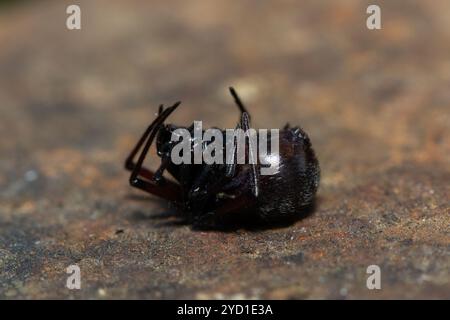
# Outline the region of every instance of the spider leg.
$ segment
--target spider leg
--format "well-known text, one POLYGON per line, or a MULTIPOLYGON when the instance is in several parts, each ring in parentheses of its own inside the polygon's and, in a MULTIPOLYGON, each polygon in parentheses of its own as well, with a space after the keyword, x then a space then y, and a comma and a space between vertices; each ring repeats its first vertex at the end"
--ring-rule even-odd
POLYGON ((154 183, 155 177, 155 173, 147 168, 143 167, 143 162, 156 135, 160 127, 170 114, 179 106, 180 102, 177 102, 175 105, 164 110, 160 107, 161 112, 155 120, 151 123, 129 155, 125 164, 126 169, 131 170, 132 172, 129 180, 131 185, 139 189, 166 199, 170 201, 178 202, 181 199, 180 194, 180 186, 177 184, 170 181, 165 181, 165 183, 159 185, 154 183), (136 155, 141 148, 145 141, 145 145, 138 159, 137 163, 134 163, 134 159, 136 155))
MULTIPOLYGON (((249 113, 242 102, 237 93, 233 87, 229 87, 230 92, 234 99, 241 112, 241 117, 240 122, 235 129, 241 128, 245 133, 250 127, 250 120, 251 118, 249 113)), ((255 160, 257 155, 253 153, 257 150, 253 150, 249 145, 249 159, 251 164, 251 168, 252 190, 254 196, 257 197, 259 192, 258 191, 258 175, 256 169, 256 162, 255 160)), ((236 161, 235 157, 236 149, 236 143, 234 146, 233 159, 232 164, 227 164, 225 176, 231 177, 234 175, 236 168, 236 161)))
POLYGON ((190 207, 188 208, 191 215, 190 219, 191 218, 195 218, 201 216, 203 213, 208 201, 214 193, 213 189, 214 185, 218 182, 216 179, 211 179, 212 170, 213 170, 211 165, 204 165, 198 175, 195 179, 186 196, 189 200, 188 202, 190 207))
MULTIPOLYGON (((225 175, 229 178, 234 176, 236 167, 236 160, 235 156, 236 152, 236 144, 234 140, 233 142, 233 149, 232 158, 229 164, 226 164, 225 175)), ((237 93, 233 87, 229 87, 229 90, 233 98, 241 113, 241 119, 243 113, 248 113, 245 107, 239 97, 237 93)), ((240 129, 241 128, 242 118, 241 120, 237 125, 235 129, 236 130, 240 129)))
POLYGON ((164 172, 169 164, 171 160, 169 155, 167 155, 163 154, 161 164, 154 174, 152 180, 154 182, 158 185, 160 185, 165 183, 168 181, 163 177, 164 172))
POLYGON ((248 112, 246 108, 245 107, 237 94, 237 93, 233 87, 229 87, 230 92, 234 99, 236 104, 237 105, 241 112, 241 114, 245 112, 248 114, 248 112))
MULTIPOLYGON (((258 173, 256 169, 256 159, 257 155, 254 153, 258 150, 253 150, 250 143, 248 149, 249 160, 251 168, 250 172, 251 178, 252 193, 256 198, 259 193, 258 183, 259 177, 258 173)), ((232 155, 233 157, 231 163, 226 165, 225 175, 230 178, 234 176, 237 164, 236 155, 237 150, 236 149, 236 143, 234 139, 233 151, 232 155)), ((235 129, 242 129, 246 133, 250 128, 250 118, 248 113, 244 111, 241 116, 240 124, 239 122, 235 129)))
MULTIPOLYGON (((160 115, 163 113, 163 105, 160 105, 159 108, 158 113, 158 117, 150 124, 137 143, 130 153, 125 162, 125 167, 126 169, 131 171, 135 168, 135 164, 133 160, 147 138, 149 134, 153 131, 158 122, 164 115, 160 115)), ((164 110, 165 111, 169 109, 164 110)))
MULTIPOLYGON (((257 197, 259 193, 258 183, 259 177, 258 173, 256 169, 256 159, 257 155, 255 153, 258 151, 253 149, 251 144, 249 144, 249 160, 251 167, 251 178, 252 192, 255 197, 257 197)), ((248 113, 247 112, 243 112, 241 118, 241 126, 244 132, 247 132, 250 128, 250 118, 248 113)))
MULTIPOLYGON (((226 163, 225 170, 225 176, 229 178, 233 177, 235 173, 237 164, 236 156, 236 152, 237 152, 236 148, 237 142, 236 144, 236 139, 233 139, 232 154, 231 153, 232 158, 228 161, 231 163, 226 163)), ((241 125, 239 122, 236 126, 235 130, 241 129, 241 125)))

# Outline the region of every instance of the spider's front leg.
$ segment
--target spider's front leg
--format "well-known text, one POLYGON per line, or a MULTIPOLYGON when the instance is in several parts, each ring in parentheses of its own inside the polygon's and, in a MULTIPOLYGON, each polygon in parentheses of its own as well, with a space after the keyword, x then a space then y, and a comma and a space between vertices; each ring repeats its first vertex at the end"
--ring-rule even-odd
POLYGON ((155 182, 155 173, 147 168, 143 167, 143 162, 160 127, 170 114, 179 106, 180 102, 177 102, 176 104, 164 110, 160 106, 158 117, 151 123, 127 158, 125 165, 125 168, 132 171, 129 181, 132 186, 165 199, 170 201, 177 202, 181 202, 181 191, 179 185, 170 181, 165 181, 159 184, 155 182), (143 145, 145 146, 139 156, 138 160, 135 164, 134 159, 143 145))

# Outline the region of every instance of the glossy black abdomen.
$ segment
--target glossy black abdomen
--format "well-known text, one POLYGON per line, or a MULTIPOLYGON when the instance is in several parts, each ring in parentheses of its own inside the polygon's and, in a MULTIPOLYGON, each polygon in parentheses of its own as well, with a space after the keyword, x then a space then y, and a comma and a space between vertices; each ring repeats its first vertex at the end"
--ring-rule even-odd
MULTIPOLYGON (((278 166, 278 171, 271 175, 259 175, 257 204, 259 216, 265 220, 274 221, 286 218, 294 217, 301 214, 304 209, 312 204, 319 185, 320 177, 320 169, 318 161, 312 148, 309 138, 305 132, 298 128, 294 128, 280 131, 278 166)), ((272 160, 276 160, 271 156, 272 160)))

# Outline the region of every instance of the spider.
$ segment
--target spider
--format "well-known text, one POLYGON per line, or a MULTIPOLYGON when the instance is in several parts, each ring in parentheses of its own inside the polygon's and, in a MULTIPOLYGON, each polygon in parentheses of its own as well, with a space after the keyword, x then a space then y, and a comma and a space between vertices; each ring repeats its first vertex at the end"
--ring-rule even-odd
MULTIPOLYGON (((171 139, 172 133, 179 128, 184 128, 190 131, 192 146, 195 142, 193 136, 193 126, 184 127, 163 123, 177 109, 181 101, 165 109, 160 105, 157 117, 148 127, 131 152, 125 162, 125 168, 131 171, 129 182, 134 187, 164 199, 175 205, 186 219, 194 228, 203 229, 223 225, 240 218, 256 223, 260 222, 274 224, 289 220, 298 216, 312 204, 319 185, 320 175, 320 168, 308 135, 298 126, 292 127, 287 123, 279 133, 279 154, 275 157, 278 162, 277 171, 271 175, 260 175, 259 170, 262 163, 244 164, 231 163, 223 164, 175 164, 171 159, 171 151, 175 144, 171 139), (161 159, 161 166, 154 172, 142 165, 155 138, 157 154, 161 159), (163 175, 166 170, 175 181, 166 179, 163 175), (140 155, 135 159, 141 149, 140 155)), ((250 115, 234 89, 230 86, 229 90, 240 112, 240 119, 236 127, 245 131, 250 129, 250 115)), ((274 161, 274 157, 267 156, 266 162, 274 161)), ((225 130, 220 131, 225 135, 225 130)))

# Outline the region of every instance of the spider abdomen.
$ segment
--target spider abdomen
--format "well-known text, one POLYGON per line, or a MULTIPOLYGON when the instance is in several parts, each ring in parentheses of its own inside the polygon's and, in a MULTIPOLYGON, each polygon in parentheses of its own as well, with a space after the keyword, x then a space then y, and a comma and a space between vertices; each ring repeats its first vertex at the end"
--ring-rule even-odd
POLYGON ((297 129, 281 130, 280 135, 279 164, 276 174, 260 176, 258 189, 259 193, 257 200, 258 211, 261 218, 265 220, 275 220, 292 217, 296 215, 301 214, 304 209, 312 204, 319 185, 320 177, 320 169, 318 161, 312 148, 309 139, 303 131, 300 137, 296 132, 297 129))

